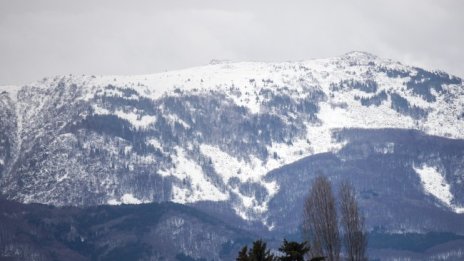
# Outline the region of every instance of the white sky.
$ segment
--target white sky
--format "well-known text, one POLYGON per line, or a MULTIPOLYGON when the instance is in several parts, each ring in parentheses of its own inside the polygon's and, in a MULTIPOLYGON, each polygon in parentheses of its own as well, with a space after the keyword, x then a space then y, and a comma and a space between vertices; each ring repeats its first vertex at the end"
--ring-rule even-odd
POLYGON ((276 61, 299 60, 336 56, 354 50, 366 51, 380 56, 431 69, 440 69, 459 76, 464 76, 464 0, 422 0, 310 1, 254 1, 250 0, 216 1, 175 0, 157 1, 133 1, 57 0, 0 0, 0 85, 11 84, 23 84, 49 76, 64 74, 145 74, 207 64, 212 59, 227 59, 237 61, 276 61))

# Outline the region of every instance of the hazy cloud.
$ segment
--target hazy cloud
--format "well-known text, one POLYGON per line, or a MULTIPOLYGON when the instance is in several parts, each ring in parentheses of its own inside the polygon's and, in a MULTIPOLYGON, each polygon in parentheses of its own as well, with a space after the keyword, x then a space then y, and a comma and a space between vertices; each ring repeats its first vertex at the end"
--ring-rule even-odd
POLYGON ((266 61, 300 60, 335 56, 354 50, 368 51, 381 56, 432 69, 440 69, 464 77, 464 33, 463 1, 431 0, 402 1, 398 0, 378 1, 374 0, 358 1, 147 1, 53 1, 49 0, 19 1, 0 0, 0 84, 20 84, 58 74, 143 74, 207 64, 211 59, 266 61))

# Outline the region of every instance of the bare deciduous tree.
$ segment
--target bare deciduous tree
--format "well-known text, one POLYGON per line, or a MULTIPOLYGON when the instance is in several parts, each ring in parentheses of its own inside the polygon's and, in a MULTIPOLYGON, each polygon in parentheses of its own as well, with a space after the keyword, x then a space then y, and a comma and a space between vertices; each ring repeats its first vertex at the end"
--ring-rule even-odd
POLYGON ((339 235, 335 199, 332 190, 330 181, 324 176, 319 176, 314 181, 305 202, 304 208, 303 225, 303 231, 304 235, 310 244, 310 252, 313 257, 318 257, 325 256, 330 261, 338 261, 339 259, 341 245, 339 235))
POLYGON ((343 235, 343 241, 346 251, 347 256, 349 261, 362 261, 367 260, 367 255, 366 251, 367 245, 367 241, 363 217, 360 213, 353 186, 347 182, 343 182, 340 187, 339 195, 340 199, 341 226, 343 235))

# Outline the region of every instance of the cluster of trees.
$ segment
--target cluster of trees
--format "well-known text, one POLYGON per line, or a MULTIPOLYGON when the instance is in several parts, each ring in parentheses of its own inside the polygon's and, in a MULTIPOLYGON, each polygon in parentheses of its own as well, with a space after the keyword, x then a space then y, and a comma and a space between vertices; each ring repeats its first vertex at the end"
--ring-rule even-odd
POLYGON ((362 261, 367 260, 367 237, 365 227, 364 219, 360 212, 354 189, 350 183, 346 182, 341 183, 338 193, 339 203, 336 202, 331 183, 326 176, 319 176, 314 181, 307 197, 305 201, 303 219, 303 234, 310 244, 310 252, 311 256, 324 256, 330 261, 336 261, 340 260, 340 253, 343 245, 345 249, 344 255, 348 260, 357 261, 362 261))
POLYGON ((281 255, 274 256, 266 247, 266 243, 261 240, 255 241, 252 248, 248 249, 246 245, 239 253, 236 261, 273 261, 277 260, 292 261, 304 261, 306 256, 312 261, 324 260, 333 261, 340 261, 342 247, 344 247, 343 257, 347 260, 354 261, 363 261, 367 260, 367 237, 365 228, 364 217, 361 215, 353 186, 347 182, 342 182, 339 189, 338 194, 339 202, 336 201, 330 180, 324 176, 319 176, 314 181, 304 204, 302 231, 304 237, 307 241, 301 243, 284 241, 282 245, 279 249, 281 255))
MULTIPOLYGON (((308 246, 307 242, 299 243, 294 241, 290 241, 284 240, 279 250, 281 254, 277 256, 271 253, 270 249, 267 249, 267 245, 264 241, 260 240, 255 241, 250 249, 246 246, 240 251, 236 260, 239 261, 304 261, 304 258, 310 250, 308 246)), ((315 261, 324 260, 324 258, 312 258, 311 261, 315 261)))
POLYGON ((373 93, 377 92, 378 86, 377 82, 372 80, 361 81, 350 79, 352 80, 344 80, 337 83, 332 83, 330 84, 330 88, 334 91, 346 90, 355 89, 368 93, 373 93))

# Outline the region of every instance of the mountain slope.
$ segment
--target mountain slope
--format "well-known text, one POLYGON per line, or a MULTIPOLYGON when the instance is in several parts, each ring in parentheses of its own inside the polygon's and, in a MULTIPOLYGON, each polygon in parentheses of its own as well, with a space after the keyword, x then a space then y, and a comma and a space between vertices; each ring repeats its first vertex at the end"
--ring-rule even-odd
MULTIPOLYGON (((178 71, 142 76, 67 76, 50 78, 15 89, 7 88, 0 96, 0 113, 2 117, 0 128, 2 152, 0 160, 1 191, 7 198, 27 203, 34 202, 56 205, 90 205, 170 201, 187 204, 197 204, 207 201, 221 202, 242 218, 249 220, 259 220, 272 228, 272 223, 267 221, 270 203, 283 189, 279 180, 267 178, 269 172, 306 157, 323 153, 336 153, 348 145, 347 141, 334 138, 334 132, 342 128, 364 128, 371 129, 394 128, 419 130, 427 134, 456 139, 464 139, 464 91, 462 80, 442 72, 431 72, 377 57, 368 53, 354 52, 339 57, 309 61, 285 63, 221 63, 178 71)), ((443 197, 454 200, 452 213, 459 212, 464 203, 461 190, 451 190, 443 197)), ((463 169, 459 169, 453 180, 446 180, 453 189, 463 182, 463 169)), ((429 166, 417 165, 418 171, 430 171, 429 166)), ((462 161, 461 155, 456 155, 457 164, 462 161)), ((422 189, 424 197, 431 193, 422 189)), ((418 186, 421 180, 413 180, 418 186)))
POLYGON ((461 182, 464 172, 464 140, 457 140, 427 135, 418 131, 395 129, 347 129, 336 132, 337 139, 345 141, 346 145, 339 152, 331 152, 310 156, 269 173, 266 178, 280 184, 280 190, 270 202, 268 222, 275 224, 275 233, 299 233, 298 229, 301 222, 301 214, 295 216, 296 213, 302 213, 301 207, 305 196, 314 178, 321 174, 328 176, 336 188, 341 181, 348 180, 354 185, 358 192, 358 200, 365 216, 368 227, 385 232, 394 233, 426 233, 432 231, 445 231, 464 234, 463 204, 464 188, 461 182), (422 173, 423 169, 434 173, 422 173), (428 177, 437 179, 431 181, 428 177))
POLYGON ((172 203, 112 206, 104 206, 85 208, 68 207, 64 208, 56 208, 37 204, 25 205, 0 199, 0 259, 11 258, 7 260, 199 260, 206 257, 210 260, 232 260, 240 248, 252 240, 253 235, 226 224, 217 219, 202 212, 189 207, 172 203))

